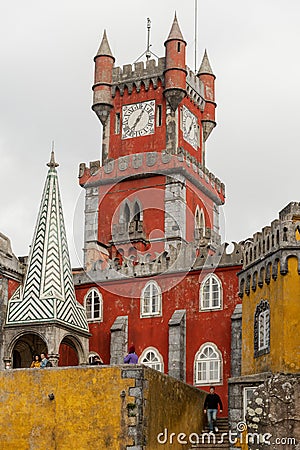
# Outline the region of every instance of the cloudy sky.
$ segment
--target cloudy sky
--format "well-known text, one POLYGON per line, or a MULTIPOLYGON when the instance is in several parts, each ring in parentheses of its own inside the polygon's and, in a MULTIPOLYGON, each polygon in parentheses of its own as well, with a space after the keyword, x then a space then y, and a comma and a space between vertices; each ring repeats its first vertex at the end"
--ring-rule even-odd
MULTIPOLYGON (((152 51, 159 56, 164 56, 164 42, 168 34, 176 11, 183 35, 188 44, 187 64, 194 69, 194 0, 126 0, 97 1, 93 0, 54 0, 50 2, 15 0, 9 3, 2 0, 0 8, 0 159, 1 167, 0 190, 0 231, 11 239, 14 252, 19 256, 27 254, 32 237, 47 170, 52 140, 54 140, 66 224, 73 266, 78 266, 82 248, 83 190, 77 185, 78 163, 99 159, 101 143, 101 124, 91 110, 94 58, 105 28, 118 65, 133 63, 146 48, 146 26, 147 16, 152 20, 151 39, 152 51)), ((300 103, 300 4, 299 0, 251 0, 215 0, 206 2, 198 0, 197 66, 206 47, 216 77, 217 126, 207 143, 207 167, 226 184, 227 200, 224 208, 223 233, 227 241, 237 241, 247 238, 277 217, 278 211, 291 201, 300 201, 299 179, 300 103)))

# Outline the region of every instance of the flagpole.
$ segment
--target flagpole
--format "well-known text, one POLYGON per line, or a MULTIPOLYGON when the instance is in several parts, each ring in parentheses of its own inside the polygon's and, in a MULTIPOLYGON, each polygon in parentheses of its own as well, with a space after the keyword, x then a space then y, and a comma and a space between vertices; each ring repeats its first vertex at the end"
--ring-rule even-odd
POLYGON ((195 44, 195 56, 194 54, 195 62, 195 74, 197 70, 197 0, 195 0, 195 18, 194 16, 195 22, 194 26, 195 38, 194 42, 195 44))

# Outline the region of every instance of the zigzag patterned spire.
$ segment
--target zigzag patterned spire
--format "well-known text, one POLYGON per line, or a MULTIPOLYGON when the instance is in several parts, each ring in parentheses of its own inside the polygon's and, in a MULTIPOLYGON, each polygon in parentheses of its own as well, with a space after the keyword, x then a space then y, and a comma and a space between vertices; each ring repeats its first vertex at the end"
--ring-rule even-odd
POLYGON ((85 310, 76 300, 66 235, 56 167, 58 166, 54 158, 54 153, 52 150, 50 163, 48 163, 49 169, 44 189, 28 263, 28 268, 23 290, 19 288, 9 301, 6 325, 53 322, 58 322, 80 330, 88 331, 88 327, 85 310))

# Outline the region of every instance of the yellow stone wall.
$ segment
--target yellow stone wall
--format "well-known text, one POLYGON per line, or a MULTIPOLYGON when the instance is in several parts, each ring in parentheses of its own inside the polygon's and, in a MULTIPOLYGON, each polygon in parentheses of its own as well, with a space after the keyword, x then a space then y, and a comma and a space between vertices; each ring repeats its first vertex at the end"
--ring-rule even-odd
POLYGON ((288 273, 282 276, 278 270, 277 280, 271 279, 269 285, 264 283, 262 288, 258 287, 254 293, 251 288, 249 296, 243 295, 242 342, 242 375, 247 375, 269 371, 274 372, 295 373, 300 371, 299 332, 300 300, 300 277, 298 273, 298 263, 297 258, 291 257, 288 261, 288 273), (270 307, 270 353, 254 358, 254 316, 256 307, 262 299, 269 301, 270 307))
POLYGON ((145 411, 147 419, 147 436, 148 448, 152 450, 165 449, 179 450, 184 448, 190 449, 189 438, 193 443, 197 443, 197 438, 194 433, 200 435, 204 427, 203 420, 203 407, 205 398, 207 393, 180 382, 173 378, 167 377, 156 371, 148 371, 146 377, 149 383, 149 387, 146 404, 145 411), (157 437, 161 432, 160 443, 158 442, 157 437), (181 442, 187 442, 187 444, 179 443, 181 442), (176 433, 172 437, 171 433, 176 433), (166 443, 162 444, 166 439, 166 443))
POLYGON ((175 443, 171 447, 157 443, 157 434, 167 427, 174 432, 179 433, 201 432, 202 426, 202 409, 205 393, 148 368, 141 366, 132 367, 114 366, 102 367, 84 367, 37 369, 23 369, 0 371, 0 448, 4 450, 16 449, 21 450, 72 450, 98 449, 122 450, 134 444, 134 436, 136 429, 143 442, 148 443, 144 448, 151 450, 167 448, 181 449, 183 445, 175 443), (141 406, 128 413, 128 405, 137 405, 138 401, 141 406), (51 392, 55 397, 53 401, 48 398, 51 392))

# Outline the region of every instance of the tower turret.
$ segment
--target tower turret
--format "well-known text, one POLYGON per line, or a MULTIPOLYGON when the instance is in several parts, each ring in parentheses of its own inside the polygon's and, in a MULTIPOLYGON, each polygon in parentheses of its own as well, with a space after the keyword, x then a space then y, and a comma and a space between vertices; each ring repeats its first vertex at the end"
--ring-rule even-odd
POLYGON ((208 57, 206 49, 197 75, 203 83, 204 89, 205 107, 204 109, 202 122, 203 126, 203 133, 204 141, 206 141, 211 132, 216 125, 215 118, 215 110, 216 106, 215 99, 215 90, 214 86, 215 74, 214 76, 208 57))
POLYGON ((111 93, 113 67, 115 59, 112 54, 107 37, 105 29, 103 36, 98 52, 94 59, 95 63, 95 73, 93 89, 94 93, 92 110, 95 111, 101 122, 104 126, 106 124, 110 111, 113 106, 113 101, 111 93))
POLYGON ((165 80, 165 85, 164 94, 173 111, 175 111, 182 100, 186 95, 186 73, 187 75, 185 58, 186 54, 186 43, 184 40, 175 14, 174 20, 168 37, 164 44, 166 48, 166 68, 164 72, 165 80))

